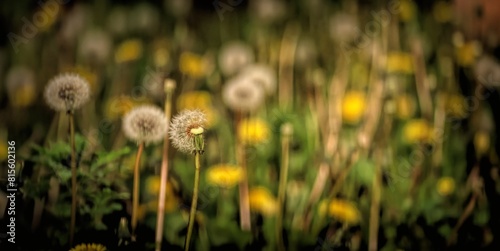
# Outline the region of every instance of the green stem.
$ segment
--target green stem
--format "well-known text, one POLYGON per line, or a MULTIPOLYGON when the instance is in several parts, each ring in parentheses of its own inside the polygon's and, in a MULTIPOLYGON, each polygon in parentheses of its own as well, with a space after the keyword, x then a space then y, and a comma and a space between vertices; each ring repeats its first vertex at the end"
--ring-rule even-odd
POLYGON ((132 219, 131 224, 132 232, 131 239, 132 241, 136 241, 136 230, 138 218, 137 214, 138 210, 139 202, 139 179, 140 171, 139 173, 140 158, 141 158, 144 147, 144 143, 140 141, 137 153, 136 158, 134 169, 133 193, 133 198, 132 219))
POLYGON ((193 194, 190 212, 189 219, 187 235, 185 241, 185 245, 184 250, 187 251, 189 250, 190 242, 192 234, 195 219, 196 215, 196 211, 198 195, 199 184, 200 168, 200 152, 197 150, 195 153, 195 172, 194 185, 193 194))
POLYGON ((278 199, 278 212, 276 220, 276 235, 278 247, 278 250, 282 251, 285 250, 284 240, 282 234, 283 223, 284 211, 284 206, 286 191, 286 187, 288 174, 289 158, 289 154, 290 140, 291 132, 286 132, 285 127, 292 127, 288 124, 284 124, 282 128, 282 156, 280 172, 279 180, 278 199))
MULTIPOLYGON (((251 221, 249 201, 249 189, 248 174, 245 156, 246 155, 245 150, 245 146, 241 140, 236 137, 236 156, 238 165, 242 168, 243 173, 243 177, 239 185, 239 199, 240 219, 240 223, 242 231, 251 231, 251 221)), ((242 112, 237 112, 235 119, 236 119, 235 124, 236 128, 238 127, 244 115, 242 112)))
POLYGON ((69 118, 70 134, 71 156, 71 169, 72 177, 71 181, 72 185, 72 200, 71 209, 70 232, 70 245, 73 245, 74 236, 75 232, 76 219, 77 199, 77 179, 76 154, 75 139, 74 120, 74 116, 72 112, 68 113, 69 118))

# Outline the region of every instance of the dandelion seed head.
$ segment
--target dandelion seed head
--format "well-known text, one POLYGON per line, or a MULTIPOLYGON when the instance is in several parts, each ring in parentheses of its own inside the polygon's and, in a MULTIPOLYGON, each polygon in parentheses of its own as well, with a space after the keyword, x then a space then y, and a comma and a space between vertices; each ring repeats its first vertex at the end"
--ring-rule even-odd
POLYGON ((78 50, 79 55, 86 61, 90 61, 105 62, 109 57, 111 50, 112 46, 112 42, 111 38, 108 33, 101 30, 90 30, 84 34, 80 44, 78 50))
POLYGON ((262 64, 255 64, 247 66, 243 69, 240 76, 244 78, 248 78, 249 80, 254 82, 262 86, 265 91, 267 95, 273 95, 276 91, 277 83, 277 79, 275 71, 270 67, 266 65, 262 64))
POLYGON ((246 66, 254 62, 254 55, 252 49, 246 44, 242 42, 237 41, 233 41, 224 45, 221 49, 219 56, 219 64, 221 72, 226 76, 230 76, 235 74, 246 66))
POLYGON ((264 103, 265 94, 263 88, 254 82, 253 83, 251 79, 239 77, 238 78, 234 78, 227 82, 223 90, 222 97, 225 104, 231 109, 236 111, 240 111, 247 112, 254 111, 260 107, 264 103))
POLYGON ((202 111, 198 110, 185 110, 173 118, 170 127, 169 136, 172 141, 172 145, 177 149, 182 152, 187 153, 192 153, 196 150, 193 139, 195 135, 193 134, 200 128, 204 128, 207 120, 205 115, 202 111))
POLYGON ((89 100, 90 92, 90 88, 89 84, 85 79, 78 75, 73 73, 63 73, 65 74, 60 74, 50 80, 46 88, 45 87, 44 97, 48 105, 53 109, 57 111, 72 111, 79 108, 85 104, 89 100))
POLYGON ((158 108, 153 106, 147 105, 142 105, 132 110, 126 114, 123 120, 123 130, 126 137, 130 139, 138 142, 151 143, 155 143, 161 140, 164 136, 166 132, 167 124, 166 118, 163 112, 158 108))

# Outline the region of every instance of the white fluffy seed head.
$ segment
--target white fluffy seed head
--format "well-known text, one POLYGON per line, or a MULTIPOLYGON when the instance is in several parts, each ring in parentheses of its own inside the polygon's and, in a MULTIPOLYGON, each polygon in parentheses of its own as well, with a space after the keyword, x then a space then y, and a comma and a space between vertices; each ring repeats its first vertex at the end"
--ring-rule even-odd
POLYGON ((193 134, 192 129, 198 130, 205 127, 206 121, 206 115, 202 111, 198 110, 184 110, 172 119, 170 126, 169 132, 169 136, 171 140, 174 147, 180 151, 186 153, 192 153, 196 150, 193 139, 195 135, 193 134))
POLYGON ((500 84, 500 64, 493 58, 488 56, 484 56, 479 58, 474 66, 474 70, 476 77, 481 84, 490 87, 494 86, 498 87, 500 84))
POLYGON ((47 85, 45 89, 44 96, 45 100, 49 106, 53 109, 57 111, 65 112, 69 112, 79 108, 85 104, 89 100, 90 92, 90 88, 88 82, 83 78, 77 74, 71 73, 64 73, 58 75, 50 80, 47 85))
POLYGON ((256 83, 262 87, 265 91, 267 95, 271 95, 276 92, 277 82, 277 77, 275 72, 270 66, 262 64, 253 64, 248 66, 243 69, 240 76, 243 78, 248 78, 248 80, 256 83))
POLYGON ((222 98, 224 102, 231 110, 236 111, 249 112, 254 111, 260 107, 263 104, 265 96, 264 89, 260 85, 248 78, 242 77, 238 77, 232 79, 227 82, 223 88, 222 98))
POLYGON ((154 143, 158 142, 162 140, 166 132, 167 127, 167 123, 166 118, 163 112, 158 108, 154 106, 148 105, 143 105, 135 108, 125 115, 122 126, 124 133, 126 137, 139 143, 143 142, 147 144, 150 143, 154 143))
POLYGON ((254 62, 254 54, 251 48, 246 44, 242 42, 238 41, 233 41, 226 44, 221 48, 219 56, 219 66, 221 71, 224 76, 230 76, 236 74, 240 70, 246 66, 254 62))

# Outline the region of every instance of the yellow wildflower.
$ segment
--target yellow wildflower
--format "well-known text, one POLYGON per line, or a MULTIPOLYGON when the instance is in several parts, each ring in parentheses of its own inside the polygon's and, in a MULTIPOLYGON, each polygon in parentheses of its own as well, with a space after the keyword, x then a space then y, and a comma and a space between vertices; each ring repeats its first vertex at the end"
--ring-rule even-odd
POLYGON ((449 177, 443 177, 439 179, 437 183, 437 192, 442 196, 447 196, 451 194, 455 189, 455 182, 453 178, 449 177))
POLYGON ((437 22, 443 23, 451 21, 453 17, 453 11, 452 6, 450 3, 443 1, 439 1, 434 4, 433 10, 433 14, 434 18, 437 22))
POLYGON ((194 109, 208 106, 212 105, 212 101, 210 93, 205 91, 190 91, 192 92, 187 92, 180 95, 177 100, 177 105, 179 110, 190 109, 194 109))
POLYGON ((158 195, 160 190, 160 186, 161 180, 159 176, 151 176, 147 178, 145 183, 146 187, 146 192, 151 195, 158 195))
POLYGON ((263 187, 255 187, 250 190, 249 195, 249 202, 251 210, 258 212, 265 216, 271 216, 275 214, 277 210, 277 201, 267 188, 263 187))
POLYGON ((105 251, 107 250, 106 247, 100 244, 92 243, 89 243, 85 244, 80 244, 69 250, 72 251, 105 251))
POLYGON ((399 119, 407 119, 413 116, 415 112, 416 108, 416 103, 412 95, 401 95, 396 97, 396 114, 399 119))
POLYGON ((365 95, 363 92, 355 91, 350 91, 345 94, 342 104, 342 118, 344 122, 351 124, 357 124, 361 119, 364 113, 366 106, 365 95))
POLYGON ((199 55, 189 52, 183 52, 180 57, 179 64, 179 69, 182 73, 194 78, 199 78, 204 76, 206 72, 206 66, 203 57, 199 55))
POLYGON ((477 56, 479 56, 481 52, 481 48, 479 43, 475 41, 471 41, 473 42, 467 42, 463 44, 459 44, 455 49, 455 54, 457 63, 461 66, 465 67, 469 67, 471 66, 475 63, 477 56))
POLYGON ((411 54, 402 52, 392 52, 387 55, 387 71, 390 73, 395 73, 412 74, 413 72, 413 65, 412 58, 411 54))
POLYGON ((142 56, 143 49, 143 45, 141 40, 137 39, 130 39, 121 43, 118 47, 115 52, 115 62, 118 63, 123 63, 132 61, 136 60, 142 56))
POLYGON ((26 84, 21 85, 13 91, 12 96, 10 100, 11 105, 14 107, 26 107, 31 105, 36 99, 36 88, 34 84, 30 83, 26 83, 26 84))
POLYGON ((467 115, 466 108, 466 99, 462 95, 456 94, 450 94, 444 96, 445 100, 445 110, 446 114, 452 117, 457 118, 463 118, 467 115))
POLYGON ((163 67, 167 66, 170 60, 169 46, 169 42, 167 39, 161 38, 163 39, 157 39, 153 44, 153 61, 156 67, 162 68, 163 67))
POLYGON ((416 7, 414 2, 410 0, 402 0, 404 1, 400 1, 399 12, 399 16, 402 22, 408 22, 410 21, 415 17, 416 13, 416 7))
POLYGON ((268 125, 265 121, 258 118, 251 118, 242 120, 238 126, 238 136, 239 140, 245 144, 253 145, 257 144, 262 143, 268 140, 270 136, 270 129, 268 125))
POLYGON ((137 219, 140 221, 144 220, 147 214, 148 208, 147 204, 141 204, 138 206, 137 215, 137 219))
POLYGON ((214 126, 218 121, 218 114, 216 110, 212 105, 212 99, 210 93, 205 91, 192 91, 181 94, 177 100, 177 106, 178 110, 194 109, 198 109, 205 113, 207 121, 206 124, 207 128, 214 126))
POLYGON ((219 186, 228 188, 237 185, 240 181, 242 179, 243 173, 242 169, 240 167, 231 165, 223 164, 219 164, 214 166, 213 166, 208 169, 206 175, 208 183, 219 186))
POLYGON ((133 108, 139 104, 139 102, 133 100, 131 97, 122 95, 124 96, 113 97, 109 99, 106 103, 105 107, 104 114, 107 119, 114 120, 120 118, 124 115, 128 113, 133 108))
POLYGON ((403 129, 403 137, 405 141, 409 143, 428 142, 432 139, 432 135, 433 131, 431 127, 427 121, 423 119, 415 119, 406 123, 403 129))
POLYGON ((490 135, 486 132, 482 130, 475 133, 474 138, 474 144, 476 151, 479 155, 483 155, 483 154, 487 153, 490 147, 490 135))
MULTIPOLYGON (((178 209, 179 205, 179 201, 177 197, 173 194, 173 190, 171 188, 172 186, 167 183, 166 195, 165 199, 164 210, 165 213, 169 213, 174 211, 178 209)), ((157 200, 152 200, 146 204, 145 205, 145 209, 147 212, 151 212, 156 213, 158 210, 158 200, 156 199, 157 200)))
POLYGON ((342 222, 349 224, 355 224, 359 222, 361 218, 360 212, 354 204, 346 200, 338 199, 335 199, 331 200, 328 206, 328 214, 332 217, 342 222))

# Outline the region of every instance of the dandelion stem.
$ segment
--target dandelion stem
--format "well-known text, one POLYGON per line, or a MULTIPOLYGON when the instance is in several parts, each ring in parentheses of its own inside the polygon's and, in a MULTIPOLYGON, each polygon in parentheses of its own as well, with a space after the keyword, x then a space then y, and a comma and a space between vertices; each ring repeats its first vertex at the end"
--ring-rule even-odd
POLYGON ((139 172, 140 158, 141 158, 144 147, 144 143, 140 141, 137 153, 136 158, 134 169, 133 193, 133 198, 132 219, 131 225, 132 229, 132 235, 131 237, 132 241, 136 241, 136 235, 137 219, 137 215, 139 203, 139 177, 140 173, 139 172))
POLYGON ((77 182, 76 175, 77 177, 76 157, 75 140, 74 117, 73 112, 68 112, 69 120, 70 134, 71 156, 71 165, 72 181, 71 179, 72 187, 72 200, 71 209, 70 232, 70 245, 74 244, 73 243, 75 231, 76 220, 77 198, 77 182))
MULTIPOLYGON (((251 224, 250 209, 249 200, 248 177, 246 164, 245 157, 245 147, 243 143, 236 136, 236 149, 237 161, 238 165, 242 168, 243 176, 240 182, 239 187, 239 195, 240 199, 239 203, 240 215, 240 221, 241 229, 245 231, 251 231, 251 224)), ((243 116, 242 112, 237 112, 236 117, 236 122, 235 124, 237 128, 240 123, 243 116)))
POLYGON ((200 168, 200 154, 198 150, 195 153, 195 172, 194 185, 193 194, 190 212, 189 219, 187 235, 186 237, 184 250, 187 251, 189 250, 190 242, 192 234, 195 219, 198 195, 199 184, 200 168))
POLYGON ((276 236, 278 244, 278 250, 283 251, 285 250, 284 240, 282 234, 283 223, 284 211, 284 204, 286 192, 286 187, 288 174, 289 158, 289 153, 291 133, 291 124, 284 124, 282 127, 282 155, 280 173, 279 179, 278 198, 278 212, 276 220, 276 236))
MULTIPOLYGON (((165 136, 163 149, 161 170, 160 179, 160 189, 158 201, 157 221, 156 226, 156 251, 161 250, 161 246, 163 237, 164 217, 165 204, 166 194, 166 189, 168 178, 169 163, 168 162, 169 141, 169 137, 168 133, 165 136)), ((165 94, 166 92, 165 105, 164 110, 167 123, 166 124, 167 129, 165 130, 168 132, 170 120, 171 115, 172 97, 173 89, 175 88, 175 84, 167 87, 168 83, 168 79, 165 83, 165 94), (172 88, 166 88, 170 87, 172 88)))

